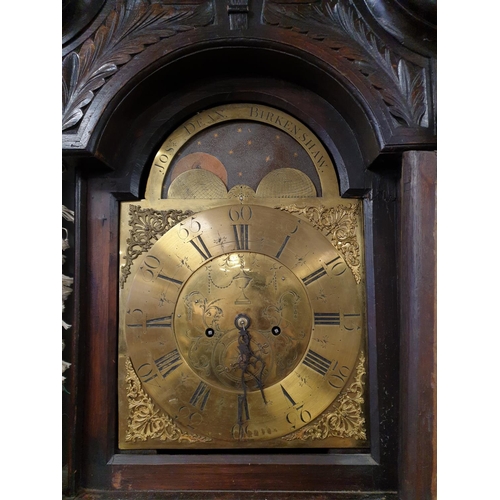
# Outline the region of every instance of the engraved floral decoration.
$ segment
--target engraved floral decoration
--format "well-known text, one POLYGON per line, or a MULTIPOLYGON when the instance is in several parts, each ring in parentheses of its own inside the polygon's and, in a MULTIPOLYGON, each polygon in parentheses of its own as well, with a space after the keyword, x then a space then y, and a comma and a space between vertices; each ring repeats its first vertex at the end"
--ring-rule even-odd
POLYGON ((294 204, 288 206, 278 207, 292 214, 306 218, 313 226, 323 232, 326 236, 330 238, 336 250, 342 254, 347 265, 353 274, 357 284, 361 283, 360 262, 361 264, 359 245, 356 235, 357 220, 360 212, 360 204, 350 204, 347 206, 341 205, 331 208, 327 208, 323 206, 317 207, 301 207, 294 204))
POLYGON ((155 406, 151 399, 142 388, 141 384, 132 366, 130 359, 128 357, 125 362, 126 366, 126 387, 129 412, 126 436, 126 441, 131 442, 146 441, 152 439, 158 439, 164 441, 174 441, 191 443, 204 442, 210 442, 211 438, 188 433, 181 430, 172 419, 155 406))
POLYGON ((359 440, 366 440, 365 419, 363 412, 364 377, 366 373, 364 352, 361 352, 359 357, 354 379, 350 385, 334 402, 322 415, 319 419, 311 424, 307 425, 296 432, 283 437, 282 439, 290 441, 297 440, 307 441, 308 440, 319 440, 331 437, 346 438, 353 438, 359 440))
POLYGON ((94 99, 96 90, 100 89, 110 77, 118 71, 119 67, 130 61, 132 57, 144 51, 147 46, 154 44, 163 39, 213 22, 213 2, 194 0, 188 4, 183 2, 164 4, 149 0, 117 0, 115 9, 111 11, 104 22, 91 37, 84 42, 79 51, 73 51, 63 59, 62 68, 62 109, 62 131, 69 129, 78 123, 83 117, 82 109, 94 99))
POLYGON ((120 284, 122 288, 131 272, 131 267, 134 260, 144 252, 148 251, 159 238, 175 225, 194 213, 191 211, 171 210, 163 211, 159 211, 152 209, 143 209, 138 205, 131 205, 129 211, 130 218, 128 223, 130 227, 130 238, 126 240, 127 245, 126 254, 123 258, 127 261, 122 267, 122 274, 120 280, 120 284))
POLYGON ((304 3, 291 0, 286 2, 266 0, 263 18, 267 23, 302 33, 331 49, 349 64, 353 64, 363 77, 367 79, 372 88, 379 93, 397 125, 428 127, 426 83, 426 69, 407 61, 400 56, 391 52, 381 39, 377 37, 355 7, 352 0, 326 0, 304 3))

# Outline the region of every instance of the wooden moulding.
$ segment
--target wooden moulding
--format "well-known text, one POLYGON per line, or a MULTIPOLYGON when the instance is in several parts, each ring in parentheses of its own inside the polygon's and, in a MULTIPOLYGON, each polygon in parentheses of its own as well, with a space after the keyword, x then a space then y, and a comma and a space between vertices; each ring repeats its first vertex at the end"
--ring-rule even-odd
POLYGON ((400 418, 401 424, 399 485, 401 498, 409 500, 436 499, 436 156, 435 152, 423 152, 411 151, 403 154, 403 167, 401 185, 401 280, 400 284, 401 304, 401 405, 400 418))
MULTIPOLYGON (((398 406, 397 402, 398 370, 397 327, 398 305, 395 271, 396 243, 395 225, 397 206, 395 197, 389 199, 380 186, 374 187, 372 199, 365 201, 367 239, 372 266, 368 295, 373 307, 371 318, 372 339, 368 347, 372 375, 369 392, 371 419, 371 452, 335 453, 331 452, 243 454, 226 452, 154 454, 119 453, 116 447, 116 356, 118 259, 118 201, 113 191, 117 189, 113 175, 93 174, 84 181, 87 187, 86 236, 86 260, 80 263, 85 283, 82 323, 85 327, 85 340, 81 349, 81 359, 84 364, 83 386, 80 402, 83 406, 82 430, 79 449, 73 451, 81 459, 76 491, 80 488, 80 498, 112 498, 116 491, 119 498, 152 498, 152 492, 165 492, 163 498, 182 498, 189 499, 230 498, 231 492, 238 491, 238 498, 256 498, 256 490, 279 499, 298 499, 296 492, 309 492, 303 498, 390 498, 397 486, 396 467, 398 406)), ((394 180, 388 182, 394 191, 394 180)))

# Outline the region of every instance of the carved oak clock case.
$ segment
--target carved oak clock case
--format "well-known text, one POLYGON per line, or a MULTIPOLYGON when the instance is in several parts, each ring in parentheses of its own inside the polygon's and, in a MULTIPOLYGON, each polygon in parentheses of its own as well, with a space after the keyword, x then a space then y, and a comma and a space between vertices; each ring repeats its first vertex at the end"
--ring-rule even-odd
POLYGON ((435 405, 434 337, 435 107, 434 99, 435 57, 429 25, 421 20, 425 9, 380 8, 365 0, 244 2, 119 0, 94 2, 85 17, 68 16, 63 47, 63 152, 68 174, 74 176, 75 228, 75 276, 71 338, 67 340, 67 412, 71 423, 67 440, 68 493, 79 498, 211 498, 336 499, 432 499, 435 486, 433 416, 435 405))

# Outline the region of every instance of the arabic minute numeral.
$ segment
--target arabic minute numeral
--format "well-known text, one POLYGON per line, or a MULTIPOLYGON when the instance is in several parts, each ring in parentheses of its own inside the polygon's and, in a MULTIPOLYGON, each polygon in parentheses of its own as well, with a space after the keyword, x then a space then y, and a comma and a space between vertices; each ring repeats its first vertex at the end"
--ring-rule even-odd
POLYGON ((337 389, 341 389, 344 385, 350 373, 350 368, 345 365, 338 367, 338 362, 336 362, 331 372, 328 376, 328 383, 333 387, 337 389))
POLYGON ((287 413, 286 418, 287 422, 292 426, 292 429, 296 429, 297 425, 303 426, 301 425, 306 424, 311 421, 312 417, 311 413, 303 408, 304 404, 298 407, 294 407, 294 409, 287 413))
POLYGON ((232 222, 247 222, 252 219, 253 212, 250 206, 242 206, 244 207, 235 208, 233 207, 229 209, 228 216, 232 222))

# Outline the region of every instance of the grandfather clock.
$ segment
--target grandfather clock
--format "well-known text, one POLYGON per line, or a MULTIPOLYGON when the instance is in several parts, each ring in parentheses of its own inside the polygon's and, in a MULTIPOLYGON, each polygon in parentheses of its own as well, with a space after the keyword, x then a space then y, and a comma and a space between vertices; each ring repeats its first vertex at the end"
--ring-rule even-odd
POLYGON ((435 147, 435 3, 356 0, 162 0, 93 0, 85 4, 69 0, 63 4, 63 154, 75 216, 75 277, 72 326, 65 353, 70 365, 64 402, 71 423, 63 432, 69 483, 64 493, 75 498, 118 498, 435 499, 435 147))

